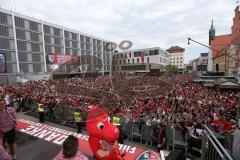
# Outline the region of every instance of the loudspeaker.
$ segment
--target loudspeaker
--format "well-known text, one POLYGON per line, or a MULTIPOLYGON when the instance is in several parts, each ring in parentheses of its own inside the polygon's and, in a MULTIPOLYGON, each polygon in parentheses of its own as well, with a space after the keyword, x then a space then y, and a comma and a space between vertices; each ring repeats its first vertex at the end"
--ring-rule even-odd
POLYGON ((184 150, 177 149, 177 150, 172 151, 166 158, 166 160, 186 160, 186 157, 184 155, 184 150))

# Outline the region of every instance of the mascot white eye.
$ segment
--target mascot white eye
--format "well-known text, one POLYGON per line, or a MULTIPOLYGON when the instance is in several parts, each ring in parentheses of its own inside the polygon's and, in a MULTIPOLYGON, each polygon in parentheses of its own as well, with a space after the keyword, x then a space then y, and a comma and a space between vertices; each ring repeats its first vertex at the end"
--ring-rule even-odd
POLYGON ((109 116, 108 118, 108 122, 111 123, 111 120, 109 116))
POLYGON ((102 130, 103 128, 104 130, 104 124, 102 122, 98 122, 97 125, 98 128, 102 130))

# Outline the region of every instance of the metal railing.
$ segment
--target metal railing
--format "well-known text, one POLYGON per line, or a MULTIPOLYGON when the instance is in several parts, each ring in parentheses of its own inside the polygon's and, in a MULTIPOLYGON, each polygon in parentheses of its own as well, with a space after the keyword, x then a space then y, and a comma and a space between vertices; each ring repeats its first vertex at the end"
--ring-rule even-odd
POLYGON ((227 151, 219 141, 210 129, 205 125, 204 128, 206 129, 203 132, 202 149, 202 155, 201 159, 204 160, 233 160, 233 159, 227 151))

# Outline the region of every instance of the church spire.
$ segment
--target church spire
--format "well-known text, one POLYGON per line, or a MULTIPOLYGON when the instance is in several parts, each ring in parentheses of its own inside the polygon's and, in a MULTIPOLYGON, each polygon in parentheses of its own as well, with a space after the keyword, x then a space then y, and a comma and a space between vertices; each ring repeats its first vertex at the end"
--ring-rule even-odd
POLYGON ((211 39, 212 41, 215 37, 215 29, 213 25, 213 20, 212 18, 211 24, 211 28, 209 30, 209 45, 211 45, 211 39))

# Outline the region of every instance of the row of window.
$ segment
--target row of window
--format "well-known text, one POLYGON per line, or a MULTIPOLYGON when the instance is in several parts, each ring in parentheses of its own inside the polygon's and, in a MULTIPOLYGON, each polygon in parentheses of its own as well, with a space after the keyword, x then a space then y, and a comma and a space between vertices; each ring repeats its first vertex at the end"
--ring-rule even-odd
POLYGON ((16 29, 16 35, 17 39, 26 40, 34 41, 36 42, 40 42, 40 39, 42 39, 41 36, 41 34, 34 32, 25 31, 20 29, 16 29))
POLYGON ((17 28, 28 29, 34 31, 40 32, 41 30, 41 24, 33 21, 23 19, 23 18, 15 16, 15 25, 17 28))
MULTIPOLYGON (((26 30, 24 29, 31 30, 37 32, 41 32, 41 24, 37 22, 29 20, 16 16, 15 17, 15 24, 16 28, 21 29, 19 28, 26 30)), ((63 37, 63 30, 59 28, 54 27, 47 25, 44 24, 43 27, 44 33, 58 37, 63 37)), ((12 25, 12 22, 11 15, 6 14, 1 12, 0 15, 0 24, 8 24, 12 25)), ((66 30, 64 30, 64 36, 66 39, 70 39, 74 41, 80 40, 79 39, 79 35, 78 33, 74 33, 66 30)), ((0 35, 4 36, 8 36, 9 34, 7 30, 8 30, 6 25, 5 28, 1 27, 5 25, 2 25, 0 28, 0 35)), ((82 42, 91 43, 91 38, 87 36, 81 35, 80 34, 80 38, 82 42)), ((101 40, 93 39, 92 40, 92 41, 94 45, 101 46, 102 42, 101 40)), ((20 39, 24 38, 26 36, 22 33, 16 33, 19 35, 20 39)), ((19 32, 21 31, 16 31, 19 32)))
MULTIPOLYGON (((118 60, 120 61, 116 60, 113 60, 113 65, 119 65, 117 64, 122 65, 122 61, 124 65, 125 63, 126 65, 126 59, 122 60, 118 60)), ((144 58, 143 61, 138 58, 137 59, 137 63, 136 61, 137 65, 139 63, 144 63, 144 58)), ((133 60, 132 58, 132 64, 136 63, 135 62, 134 58, 133 60)), ((147 63, 149 63, 149 57, 147 57, 147 63)), ((127 63, 130 64, 130 59, 128 59, 127 63)))
POLYGON ((169 63, 175 64, 175 62, 178 63, 183 63, 183 61, 173 61, 169 63))
MULTIPOLYGON (((29 42, 19 40, 17 41, 18 51, 20 52, 22 51, 27 52, 25 51, 32 52, 43 52, 43 48, 41 43, 37 43, 29 42)), ((0 37, 0 49, 14 50, 15 48, 13 39, 4 38, 0 37)), ((63 46, 55 46, 46 44, 45 47, 45 52, 48 53, 55 53, 55 52, 64 54, 64 50, 63 46)), ((79 49, 77 48, 71 48, 66 46, 65 54, 71 54, 78 55, 79 49)), ((90 45, 83 45, 85 46, 81 49, 82 53, 83 54, 87 54, 91 55, 92 54, 91 47, 90 45)), ((93 50, 93 51, 95 54, 101 52, 102 52, 100 47, 98 50, 93 50)), ((73 43, 73 45, 77 45, 75 44, 73 43)))
MULTIPOLYGON (((176 58, 176 60, 182 60, 183 58, 181 56, 180 58, 176 58)), ((170 58, 170 60, 175 60, 175 58, 170 58)))
POLYGON ((30 73, 32 72, 37 73, 45 71, 44 70, 44 65, 42 64, 31 64, 25 63, 21 63, 19 64, 20 70, 20 72, 25 73, 31 72, 30 73))
POLYGON ((19 61, 22 62, 43 62, 44 60, 43 59, 43 55, 41 54, 27 54, 24 52, 19 52, 18 55, 19 61))
POLYGON ((170 57, 176 57, 183 56, 183 54, 170 54, 170 57))
POLYGON ((42 44, 37 43, 33 43, 29 42, 21 41, 18 40, 17 42, 17 46, 19 51, 23 51, 36 52, 43 52, 42 49, 42 44))
MULTIPOLYGON (((169 55, 162 51, 158 50, 147 50, 145 51, 138 51, 133 53, 134 58, 135 57, 139 57, 143 55, 146 56, 159 55, 159 54, 164 57, 169 58, 169 55)), ((122 53, 114 55, 113 54, 113 59, 126 58, 127 58, 127 54, 128 54, 129 59, 130 58, 132 57, 132 53, 130 52, 131 53, 124 53, 126 54, 122 53)))

